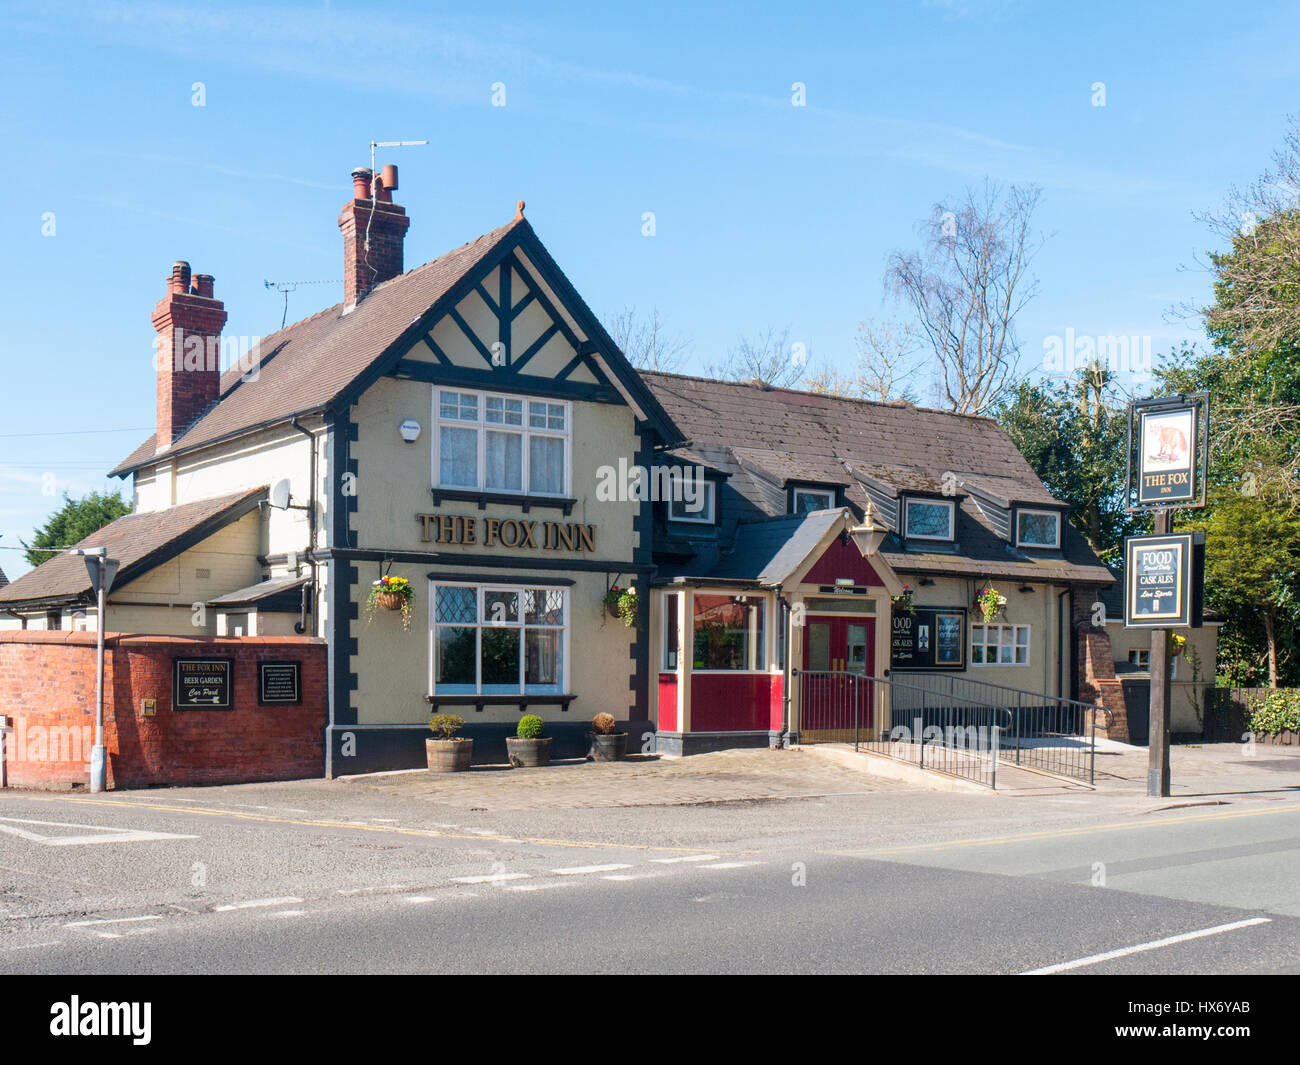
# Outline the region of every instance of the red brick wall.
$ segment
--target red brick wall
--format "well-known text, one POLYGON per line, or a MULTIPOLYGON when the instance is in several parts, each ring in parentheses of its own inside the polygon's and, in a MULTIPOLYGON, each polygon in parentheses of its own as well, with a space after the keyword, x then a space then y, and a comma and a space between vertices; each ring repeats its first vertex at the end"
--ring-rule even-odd
MULTIPOLYGON (((323 731, 327 718, 327 665, 325 641, 302 637, 200 638, 106 633, 105 672, 105 739, 109 788, 309 778, 323 775, 323 731), (210 657, 234 659, 232 710, 172 711, 172 661, 178 657, 210 657), (257 662, 265 660, 301 660, 302 706, 259 706, 257 700, 257 662), (143 700, 157 699, 156 716, 142 716, 143 700)), ((6 782, 12 786, 46 788, 88 784, 90 748, 94 734, 96 652, 94 632, 0 632, 0 711, 12 725, 5 742, 6 782)))
POLYGON ((1098 734, 1126 743, 1129 738, 1126 704, 1121 683, 1115 673, 1113 651, 1109 636, 1102 626, 1092 626, 1093 607, 1095 596, 1092 589, 1080 589, 1073 597, 1073 619, 1076 635, 1079 699, 1104 706, 1112 712, 1113 719, 1108 730, 1104 721, 1098 720, 1098 734))

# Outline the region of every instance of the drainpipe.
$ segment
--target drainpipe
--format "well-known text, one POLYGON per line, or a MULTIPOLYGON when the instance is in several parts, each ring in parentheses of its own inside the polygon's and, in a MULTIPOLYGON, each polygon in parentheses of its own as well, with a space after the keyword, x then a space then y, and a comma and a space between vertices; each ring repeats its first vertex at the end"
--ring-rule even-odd
POLYGON ((1064 599, 1071 593, 1068 586, 1058 594, 1058 613, 1057 617, 1058 639, 1062 639, 1070 646, 1061 648, 1062 655, 1058 665, 1056 683, 1058 695, 1067 698, 1074 698, 1065 694, 1066 683, 1062 681, 1061 666, 1066 665, 1069 688, 1073 689, 1074 663, 1073 658, 1075 641, 1072 627, 1066 614, 1064 599))
POLYGON ((307 559, 311 569, 311 577, 308 583, 303 589, 299 623, 295 623, 295 632, 302 634, 306 631, 307 596, 309 588, 311 597, 310 612, 313 622, 318 618, 317 605, 317 562, 315 558, 316 542, 316 533, 317 451, 316 438, 314 434, 300 425, 297 414, 290 421, 291 426, 307 438, 310 446, 308 519, 309 525, 309 540, 307 553, 307 559))

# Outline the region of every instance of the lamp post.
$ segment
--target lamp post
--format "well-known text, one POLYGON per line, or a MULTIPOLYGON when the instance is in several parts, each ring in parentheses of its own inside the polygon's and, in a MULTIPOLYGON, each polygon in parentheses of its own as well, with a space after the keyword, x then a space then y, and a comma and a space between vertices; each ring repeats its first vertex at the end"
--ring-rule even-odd
POLYGON ((104 741, 104 663, 106 595, 116 575, 119 564, 118 560, 107 558, 107 548, 72 549, 71 553, 83 557, 97 596, 96 626, 97 630, 96 715, 95 741, 91 752, 90 775, 90 792, 102 792, 106 785, 106 751, 104 741))

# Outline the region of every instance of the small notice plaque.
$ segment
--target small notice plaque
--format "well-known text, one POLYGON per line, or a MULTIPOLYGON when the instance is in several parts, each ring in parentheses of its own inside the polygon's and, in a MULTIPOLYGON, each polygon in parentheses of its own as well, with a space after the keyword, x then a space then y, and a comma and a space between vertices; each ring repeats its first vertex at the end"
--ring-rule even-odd
POLYGON ((231 710, 233 660, 225 658, 205 659, 174 659, 174 677, 173 710, 231 710))
POLYGON ((301 705, 301 663, 297 661, 278 661, 276 662, 261 662, 258 667, 259 685, 259 705, 301 705))

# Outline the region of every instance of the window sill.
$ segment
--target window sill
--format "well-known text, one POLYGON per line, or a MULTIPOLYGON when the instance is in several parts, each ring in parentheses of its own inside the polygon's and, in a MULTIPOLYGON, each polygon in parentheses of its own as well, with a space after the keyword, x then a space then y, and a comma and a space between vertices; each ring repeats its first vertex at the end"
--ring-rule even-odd
POLYGON ((532 508, 561 510, 565 516, 569 516, 577 502, 576 498, 491 492, 475 489, 459 489, 435 487, 431 489, 434 506, 439 506, 444 500, 476 503, 478 510, 484 510, 489 503, 520 508, 525 514, 532 508))
POLYGON ((426 701, 434 707, 473 705, 476 712, 482 712, 485 706, 518 706, 521 713, 530 706, 553 705, 560 704, 562 712, 568 712, 569 704, 578 697, 573 694, 552 694, 484 695, 472 694, 438 694, 426 696, 426 701))

